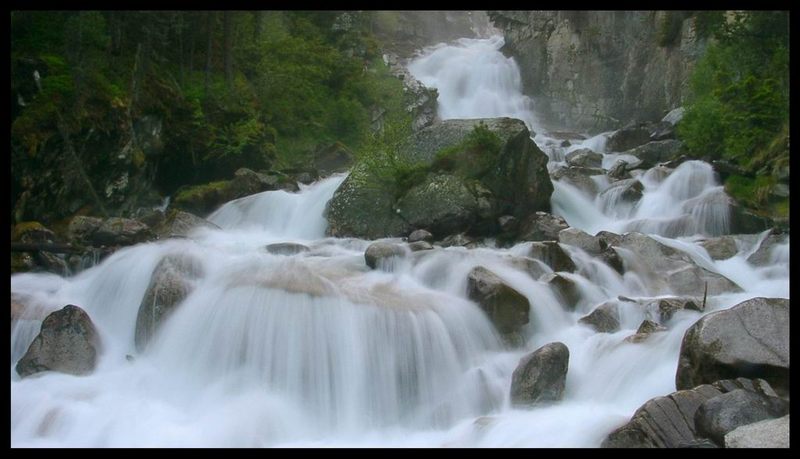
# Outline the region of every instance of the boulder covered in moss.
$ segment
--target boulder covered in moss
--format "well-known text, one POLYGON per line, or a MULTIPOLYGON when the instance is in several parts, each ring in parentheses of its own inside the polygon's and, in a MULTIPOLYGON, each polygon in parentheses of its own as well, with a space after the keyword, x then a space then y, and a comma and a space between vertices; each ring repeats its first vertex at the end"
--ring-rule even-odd
POLYGON ((356 165, 328 203, 326 214, 329 223, 328 235, 373 238, 406 236, 412 229, 425 227, 440 238, 459 230, 478 235, 490 234, 498 230, 498 217, 508 215, 521 219, 536 212, 550 210, 550 199, 553 189, 546 166, 548 158, 530 138, 531 134, 521 120, 506 118, 465 120, 446 120, 420 130, 404 139, 386 161, 363 159, 356 165))

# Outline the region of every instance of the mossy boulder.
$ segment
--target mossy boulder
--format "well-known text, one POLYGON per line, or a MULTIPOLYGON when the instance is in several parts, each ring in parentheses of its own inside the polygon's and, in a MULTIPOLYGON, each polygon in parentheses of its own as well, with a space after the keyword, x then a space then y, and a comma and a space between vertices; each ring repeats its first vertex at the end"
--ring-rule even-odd
POLYGON ((410 166, 403 180, 388 181, 380 179, 392 165, 372 164, 365 160, 359 161, 328 203, 326 214, 329 223, 328 235, 342 237, 348 236, 370 238, 406 236, 412 229, 424 227, 441 237, 460 229, 478 235, 490 233, 498 229, 497 219, 505 214, 521 219, 537 211, 549 211, 553 187, 546 169, 547 157, 530 138, 531 134, 521 120, 506 118, 447 120, 422 129, 403 140, 395 153, 398 162, 410 166))

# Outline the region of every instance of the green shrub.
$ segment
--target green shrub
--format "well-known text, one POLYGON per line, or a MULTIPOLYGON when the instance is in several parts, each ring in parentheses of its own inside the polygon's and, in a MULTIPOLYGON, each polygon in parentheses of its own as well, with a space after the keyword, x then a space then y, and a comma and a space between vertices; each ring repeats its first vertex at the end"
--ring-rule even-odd
POLYGON ((479 178, 487 173, 499 154, 503 141, 482 122, 479 122, 463 141, 458 144, 440 150, 437 154, 432 167, 433 169, 454 172, 467 178, 479 178))

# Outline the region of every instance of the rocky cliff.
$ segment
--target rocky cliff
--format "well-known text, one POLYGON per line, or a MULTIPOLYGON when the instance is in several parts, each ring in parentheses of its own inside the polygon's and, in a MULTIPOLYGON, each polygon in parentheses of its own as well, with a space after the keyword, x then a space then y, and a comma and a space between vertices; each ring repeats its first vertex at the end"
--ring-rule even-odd
POLYGON ((489 16, 495 25, 503 30, 505 41, 504 52, 514 57, 520 66, 525 92, 533 98, 544 123, 554 128, 565 127, 583 129, 594 132, 618 128, 633 122, 660 119, 669 110, 681 105, 687 94, 688 77, 695 63, 705 50, 707 40, 698 34, 695 15, 678 11, 490 11, 489 16))

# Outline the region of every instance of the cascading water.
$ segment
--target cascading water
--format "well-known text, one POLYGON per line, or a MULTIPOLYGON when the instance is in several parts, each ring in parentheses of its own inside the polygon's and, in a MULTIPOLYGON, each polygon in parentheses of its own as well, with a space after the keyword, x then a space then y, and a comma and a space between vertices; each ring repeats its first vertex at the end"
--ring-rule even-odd
MULTIPOLYGON (((630 264, 624 276, 575 246, 562 245, 577 265, 576 273, 561 273, 577 284, 579 299, 573 311, 556 292, 514 263, 528 254, 531 242, 505 249, 452 247, 419 253, 374 271, 364 265, 365 240, 325 238, 324 205, 345 177, 336 175, 301 189, 300 193, 267 192, 230 202, 208 217, 223 230, 200 229, 186 239, 170 239, 121 249, 98 265, 69 278, 46 274, 19 274, 11 277, 11 291, 25 300, 31 318, 13 322, 11 337, 11 444, 15 447, 106 446, 180 447, 342 446, 595 447, 648 399, 672 392, 680 344, 685 329, 702 315, 696 311, 680 310, 668 321, 668 330, 638 344, 624 341, 650 313, 632 303, 620 302, 620 331, 598 334, 577 320, 604 301, 654 296, 655 287, 630 264), (51 372, 21 379, 13 367, 38 331, 41 313, 59 309, 66 304, 81 305, 96 323, 103 345, 95 372, 81 377, 51 372), (507 349, 481 310, 466 297, 467 273, 477 265, 489 268, 533 303, 530 323, 523 328, 525 348, 507 349), (571 354, 563 401, 530 409, 512 408, 509 398, 511 375, 521 357, 553 340, 565 343, 571 354), (166 255, 195 259, 201 274, 190 282, 192 290, 140 352, 134 340, 138 312, 154 269, 166 255), (263 247, 274 242, 302 243, 310 249, 291 255, 272 254, 263 247)), ((746 261, 753 245, 743 243, 737 256, 716 263, 696 241, 698 235, 725 233, 727 210, 708 164, 690 160, 665 176, 651 170, 639 177, 644 190, 638 204, 626 207, 620 194, 591 195, 563 181, 556 181, 552 208, 572 225, 593 234, 598 230, 654 232, 659 242, 687 253, 702 267, 733 279, 744 291, 709 296, 706 312, 724 309, 753 296, 788 297, 788 242, 773 246, 769 266, 755 267, 746 261)), ((435 46, 409 65, 416 78, 439 89, 441 118, 514 116, 538 131, 530 100, 521 94, 517 66, 499 52, 501 37, 435 46)), ((567 148, 554 147, 544 133, 534 137, 555 163, 563 162, 565 151, 587 146, 603 153, 605 136, 596 136, 567 148)), ((611 151, 604 159, 604 167, 618 156, 611 151)))

